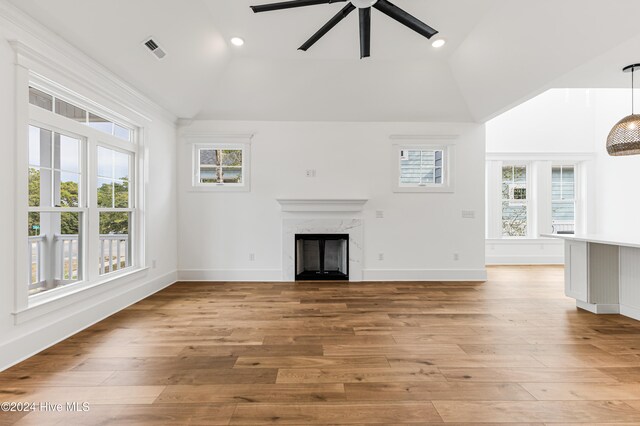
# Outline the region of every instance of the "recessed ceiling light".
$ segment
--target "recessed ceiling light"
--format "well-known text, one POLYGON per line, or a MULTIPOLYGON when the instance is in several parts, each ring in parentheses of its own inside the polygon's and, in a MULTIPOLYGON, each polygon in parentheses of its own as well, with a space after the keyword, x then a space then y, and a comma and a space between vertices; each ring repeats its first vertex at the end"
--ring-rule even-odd
POLYGON ((244 41, 242 38, 238 37, 234 37, 230 40, 232 44, 239 47, 244 45, 244 41))
POLYGON ((439 48, 443 47, 446 43, 447 42, 443 39, 436 39, 432 44, 433 47, 435 48, 439 48))

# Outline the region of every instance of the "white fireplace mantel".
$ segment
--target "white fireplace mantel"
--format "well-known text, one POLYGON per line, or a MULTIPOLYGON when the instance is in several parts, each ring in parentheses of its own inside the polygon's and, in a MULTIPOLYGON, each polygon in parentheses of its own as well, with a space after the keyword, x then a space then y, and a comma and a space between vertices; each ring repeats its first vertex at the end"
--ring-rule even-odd
POLYGON ((283 212, 358 212, 362 211, 365 204, 367 203, 368 199, 277 199, 283 212))

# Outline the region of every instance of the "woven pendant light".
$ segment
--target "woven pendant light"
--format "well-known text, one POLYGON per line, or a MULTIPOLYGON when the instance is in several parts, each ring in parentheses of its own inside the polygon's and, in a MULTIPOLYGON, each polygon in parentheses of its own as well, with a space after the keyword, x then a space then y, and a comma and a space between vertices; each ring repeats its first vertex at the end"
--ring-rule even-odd
POLYGON ((632 76, 632 114, 619 121, 612 129, 607 139, 607 152, 612 156, 640 155, 640 114, 634 114, 634 73, 636 68, 640 69, 640 64, 628 65, 622 70, 625 72, 630 72, 632 76))

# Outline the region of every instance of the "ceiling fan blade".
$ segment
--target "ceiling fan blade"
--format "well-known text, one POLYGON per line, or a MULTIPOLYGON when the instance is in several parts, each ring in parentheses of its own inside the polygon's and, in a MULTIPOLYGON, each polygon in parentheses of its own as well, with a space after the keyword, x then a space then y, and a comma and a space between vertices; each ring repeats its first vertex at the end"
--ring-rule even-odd
POLYGON ((366 57, 370 57, 371 37, 371 7, 367 8, 363 8, 359 9, 360 21, 360 39, 361 59, 366 57))
POLYGON ((379 0, 372 6, 374 7, 388 16, 424 36, 429 39, 439 32, 402 9, 385 0, 379 0))
POLYGON ((274 3, 255 6, 250 6, 255 13, 286 9, 309 6, 321 4, 327 4, 348 1, 346 0, 291 0, 287 1, 274 3))
POLYGON ((297 50, 307 51, 311 47, 327 33, 333 28, 355 9, 352 3, 349 2, 343 9, 330 20, 319 30, 306 42, 297 50))

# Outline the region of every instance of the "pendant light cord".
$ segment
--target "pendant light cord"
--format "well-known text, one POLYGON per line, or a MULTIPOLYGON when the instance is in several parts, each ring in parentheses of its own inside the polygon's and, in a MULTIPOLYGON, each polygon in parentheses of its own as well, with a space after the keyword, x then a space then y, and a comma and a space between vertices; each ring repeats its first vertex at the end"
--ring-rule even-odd
POLYGON ((634 103, 635 105, 634 98, 634 94, 635 96, 634 89, 634 77, 635 67, 633 67, 631 72, 632 82, 632 115, 634 115, 634 103))

